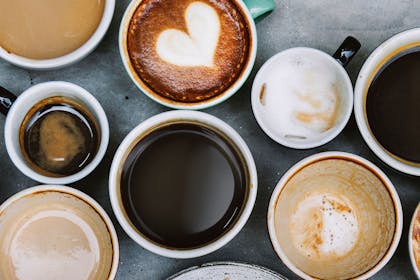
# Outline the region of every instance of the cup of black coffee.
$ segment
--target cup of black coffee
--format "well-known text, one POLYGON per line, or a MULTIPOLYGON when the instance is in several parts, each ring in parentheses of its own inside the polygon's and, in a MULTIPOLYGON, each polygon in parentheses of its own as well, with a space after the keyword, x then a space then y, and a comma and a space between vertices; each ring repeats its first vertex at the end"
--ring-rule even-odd
POLYGON ((50 184, 65 184, 77 181, 88 175, 99 164, 105 153, 109 138, 109 126, 104 110, 96 99, 84 89, 76 85, 65 82, 49 82, 36 85, 28 89, 17 98, 2 87, 0 97, 2 113, 7 114, 5 125, 5 143, 9 156, 18 169, 27 176, 37 181, 50 184))
POLYGON ((355 88, 355 102, 354 106, 356 121, 364 139, 375 154, 390 166, 402 172, 420 177, 420 146, 418 142, 420 131, 418 124, 420 117, 420 92, 418 88, 418 78, 420 71, 420 29, 417 28, 400 33, 386 41, 373 52, 365 63, 359 75, 355 88))
POLYGON ((119 222, 127 234, 140 245, 154 253, 173 258, 189 258, 201 256, 213 252, 228 243, 243 227, 251 213, 257 193, 257 176, 255 164, 251 154, 245 142, 234 129, 216 117, 204 113, 191 111, 172 111, 157 115, 145 121, 135 128, 124 140, 116 152, 110 171, 109 188, 112 207, 119 222))

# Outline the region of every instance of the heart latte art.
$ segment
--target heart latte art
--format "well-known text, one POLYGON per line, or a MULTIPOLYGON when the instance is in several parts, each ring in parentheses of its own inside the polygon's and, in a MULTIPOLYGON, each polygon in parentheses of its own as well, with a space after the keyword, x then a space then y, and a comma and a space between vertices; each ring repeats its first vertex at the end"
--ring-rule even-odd
POLYGON ((131 68, 136 80, 147 88, 149 93, 159 98, 176 102, 188 103, 201 102, 221 95, 237 81, 248 64, 251 42, 249 24, 241 9, 237 4, 236 0, 142 0, 134 12, 129 25, 127 35, 127 53, 130 59, 131 68))
POLYGON ((169 63, 180 66, 213 66, 213 60, 214 54, 218 41, 220 30, 220 22, 217 14, 212 7, 200 2, 193 2, 188 7, 185 14, 185 19, 188 31, 188 34, 177 29, 169 29, 162 32, 157 41, 157 52, 161 58, 169 63))

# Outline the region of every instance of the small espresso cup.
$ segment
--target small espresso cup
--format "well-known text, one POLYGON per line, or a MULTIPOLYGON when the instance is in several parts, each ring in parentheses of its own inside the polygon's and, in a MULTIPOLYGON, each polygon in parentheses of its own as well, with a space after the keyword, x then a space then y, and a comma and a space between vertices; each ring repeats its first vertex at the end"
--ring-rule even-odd
MULTIPOLYGON (((252 155, 245 142, 235 130, 220 119, 205 113, 194 111, 182 110, 162 113, 144 121, 129 133, 119 147, 114 157, 110 172, 109 183, 110 200, 115 214, 124 231, 137 243, 149 251, 166 257, 183 259, 203 256, 219 249, 235 237, 246 223, 253 209, 257 192, 257 171, 252 155), (149 198, 140 200, 142 196, 131 191, 129 195, 124 194, 126 181, 134 181, 124 179, 125 174, 142 174, 150 179, 150 165, 141 164, 141 169, 127 169, 125 165, 140 157, 150 163, 152 160, 155 167, 159 169, 151 180, 154 191, 147 187, 143 187, 143 194, 149 198), (197 130, 188 135, 195 137, 200 134, 200 139, 211 139, 215 135, 219 135, 214 145, 210 150, 196 147, 196 137, 191 141, 180 140, 165 137, 186 131, 185 125, 203 128, 204 134, 197 130), (225 181, 231 182, 232 176, 224 177, 233 166, 244 171, 236 177, 243 178, 239 181, 234 179, 235 188, 225 192, 225 181), (198 240, 194 245, 179 245, 174 246, 164 242, 165 237, 172 229, 176 231, 178 244, 198 240), (183 153, 176 156, 177 150, 169 150, 166 144, 157 148, 149 148, 157 141, 161 143, 181 143, 183 153), (226 155, 232 152, 237 155, 227 166, 225 161, 221 165, 216 150, 226 155), (147 217, 138 222, 141 213, 130 214, 133 205, 137 205, 147 217), (149 153, 152 150, 170 152, 170 157, 163 155, 153 156, 149 153), (215 226, 223 228, 208 238, 207 231, 215 226), (203 177, 209 178, 209 172, 212 177, 206 182, 208 187, 201 188, 200 181, 203 177), (221 173, 207 170, 207 161, 212 162, 211 165, 221 173), (199 171, 197 173, 184 175, 187 168, 199 171), (176 188, 176 191, 161 188, 162 184, 176 188), (170 203, 175 206, 168 211, 163 203, 170 203), (167 173, 175 180, 168 183, 165 177, 167 173), (165 219, 165 224, 156 225, 155 221, 165 219), (217 194, 212 192, 212 186, 220 190, 217 194), (173 170, 180 170, 177 176, 173 176, 173 170), (191 155, 190 160, 184 160, 186 154, 191 155), (146 143, 137 149, 139 143, 146 143), (227 145, 231 147, 229 151, 225 149, 227 145), (183 238, 187 233, 191 238, 183 238), (206 234, 205 241, 200 237, 206 234), (230 210, 235 203, 235 210, 230 210), (160 134, 166 128, 176 130, 166 130, 160 134), (153 197, 148 196, 153 191, 153 197), (153 141, 152 135, 157 136, 153 141), (179 181, 178 175, 183 177, 179 181), (142 200, 140 206, 137 201, 142 200), (184 188, 188 183, 190 187, 184 188), (158 190, 156 196, 154 190, 158 190), (240 201, 239 205, 234 201, 240 201), (146 207, 146 204, 154 206, 146 207), (238 187, 236 182, 240 182, 238 187)), ((139 189, 142 184, 134 186, 130 182, 129 189, 139 189)))
POLYGON ((117 235, 111 220, 101 206, 93 199, 84 193, 73 188, 57 185, 42 185, 26 189, 14 195, 5 201, 0 207, 0 245, 0 279, 90 279, 113 280, 116 276, 119 260, 119 245, 117 235))
POLYGON ((272 195, 269 205, 267 218, 270 237, 274 250, 288 268, 303 279, 368 279, 383 268, 391 258, 397 247, 402 233, 403 217, 401 203, 393 184, 379 168, 365 159, 352 154, 341 152, 324 152, 303 159, 286 172, 278 183, 272 195))
POLYGON ((413 214, 409 230, 408 239, 408 247, 411 263, 414 271, 418 279, 420 279, 420 203, 419 203, 416 208, 413 214))
POLYGON ((345 67, 360 48, 360 44, 354 37, 347 37, 333 56, 316 49, 304 47, 291 48, 283 51, 270 58, 260 69, 253 83, 251 98, 253 113, 260 127, 273 140, 287 147, 298 149, 308 149, 323 145, 335 138, 345 127, 352 113, 353 101, 353 87, 345 67))
MULTIPOLYGON (((178 87, 176 82, 159 93, 155 88, 159 81, 152 82, 149 77, 145 78, 140 77, 145 73, 144 69, 135 70, 139 67, 144 67, 137 61, 133 62, 129 52, 128 41, 128 35, 135 32, 129 29, 139 20, 132 18, 135 14, 147 0, 133 0, 127 8, 121 23, 119 35, 119 48, 122 61, 128 74, 137 87, 147 96, 160 104, 171 108, 197 110, 214 106, 226 100, 239 90, 250 74, 255 61, 257 49, 257 34, 254 19, 274 9, 275 5, 274 0, 229 0, 228 7, 236 6, 239 11, 235 11, 225 17, 230 19, 241 14, 245 21, 234 25, 244 29, 249 36, 247 44, 247 54, 243 55, 236 66, 231 71, 237 74, 222 75, 225 77, 209 89, 201 90, 206 97, 184 101, 186 91, 194 87, 203 87, 194 77, 182 86, 187 90, 176 93, 183 97, 178 99, 173 98, 167 93, 168 88, 172 90, 178 87), (209 92, 215 92, 210 97, 209 92), (225 87, 225 83, 231 86, 225 87)), ((214 44, 214 49, 210 50, 212 58, 219 48, 226 48, 226 46, 219 46, 225 40, 237 36, 230 33, 223 38, 213 36, 215 23, 208 24, 209 30, 202 29, 204 25, 209 23, 210 18, 219 17, 207 9, 201 14, 187 16, 187 12, 180 14, 185 17, 185 23, 167 27, 167 19, 164 24, 157 19, 154 26, 176 30, 177 34, 173 33, 180 38, 176 39, 172 38, 171 47, 184 56, 181 60, 181 64, 192 56, 191 49, 186 45, 197 44, 199 49, 205 49, 214 44), (199 36, 211 36, 202 42, 198 42, 199 36), (187 23, 190 18, 191 22, 187 23)), ((186 71, 181 74, 183 78, 193 75, 199 78, 203 75, 213 76, 220 75, 220 70, 207 72, 200 63, 201 74, 186 71)), ((157 45, 150 47, 143 47, 140 51, 146 53, 159 62, 164 61, 159 54, 157 45)), ((189 65, 180 67, 175 72, 172 68, 177 69, 178 64, 172 64, 168 71, 174 71, 174 75, 165 77, 161 80, 176 80, 175 74, 186 69, 193 69, 189 65)), ((189 6, 196 5, 207 6, 207 1, 192 1, 189 6)), ((225 57, 219 61, 223 66, 228 65, 233 60, 225 57)), ((157 68, 153 70, 153 75, 166 70, 157 68)), ((170 16, 170 22, 174 22, 172 12, 170 16)), ((154 38, 159 36, 148 35, 148 38, 154 38)), ((135 57, 141 57, 145 54, 136 54, 135 57)), ((208 56, 208 49, 203 52, 208 56)), ((220 33, 224 32, 223 28, 220 28, 220 33)), ((230 53, 224 50, 219 52, 230 53)), ((241 47, 242 52, 246 47, 241 47)), ((145 31, 140 29, 140 33, 145 31)))
MULTIPOLYGON (((358 76, 355 87, 354 113, 358 127, 365 141, 369 147, 380 159, 393 168, 404 173, 416 176, 420 176, 420 163, 411 160, 403 157, 395 153, 399 148, 404 150, 406 141, 417 141, 411 137, 406 137, 393 129, 396 127, 411 129, 417 132, 417 128, 413 127, 408 123, 411 119, 415 122, 417 117, 411 113, 418 109, 406 109, 405 120, 393 121, 393 128, 386 126, 388 120, 383 119, 383 114, 387 114, 393 116, 399 113, 397 109, 393 109, 405 98, 411 94, 406 90, 398 89, 392 86, 400 81, 407 81, 407 85, 412 83, 407 79, 411 79, 417 82, 415 78, 411 78, 414 72, 407 73, 402 70, 397 72, 401 73, 401 77, 388 78, 393 84, 388 85, 387 88, 392 88, 395 93, 396 98, 384 97, 385 95, 381 92, 379 96, 380 100, 375 100, 375 106, 380 103, 387 104, 387 108, 392 108, 384 112, 379 115, 378 109, 372 105, 371 116, 378 115, 377 119, 384 121, 384 126, 382 135, 395 139, 399 139, 404 141, 397 142, 395 150, 392 151, 384 145, 374 133, 368 114, 368 100, 373 82, 378 80, 381 75, 386 72, 381 70, 391 66, 394 61, 413 50, 417 50, 420 46, 420 28, 415 28, 395 35, 384 42, 374 50, 365 62, 358 76)), ((412 104, 418 104, 408 98, 412 104)))
MULTIPOLYGON (((20 67, 32 70, 49 70, 56 69, 68 66, 81 60, 91 53, 98 45, 106 33, 111 23, 115 7, 115 0, 105 0, 102 17, 96 29, 89 39, 78 48, 62 56, 48 59, 34 59, 15 54, 10 50, 3 48, 0 41, 0 58, 1 58, 10 63, 20 67)), ((15 24, 26 24, 23 22, 18 22, 15 24)), ((68 35, 72 37, 72 34, 68 35)), ((39 40, 43 40, 40 37, 39 40)))
MULTIPOLYGON (((105 154, 109 140, 109 124, 105 113, 102 107, 95 97, 81 87, 71 83, 59 81, 49 82, 41 83, 31 87, 17 97, 0 86, 0 110, 6 117, 4 132, 6 148, 10 158, 16 167, 25 175, 36 181, 48 184, 68 184, 80 180, 92 172, 100 162, 105 154), (31 109, 45 101, 54 98, 62 98, 71 100, 88 112, 94 122, 97 133, 95 152, 89 153, 89 158, 90 162, 70 174, 60 175, 45 172, 37 166, 30 163, 23 150, 22 133, 26 133, 22 129, 25 122, 29 124, 26 120, 31 113, 31 109)), ((52 129, 48 133, 55 136, 55 139, 60 138, 65 142, 62 135, 57 134, 63 133, 52 129)), ((55 140, 48 140, 47 137, 46 142, 55 140)))

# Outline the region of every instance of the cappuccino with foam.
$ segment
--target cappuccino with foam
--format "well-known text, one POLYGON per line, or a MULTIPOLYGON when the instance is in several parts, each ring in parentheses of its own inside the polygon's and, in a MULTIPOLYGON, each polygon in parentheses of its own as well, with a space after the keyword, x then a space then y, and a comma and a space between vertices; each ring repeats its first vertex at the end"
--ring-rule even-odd
POLYGON ((221 95, 234 85, 248 65, 251 53, 250 48, 252 42, 250 25, 241 7, 234 0, 183 0, 179 1, 163 0, 142 0, 134 12, 128 26, 126 38, 126 47, 132 76, 141 84, 156 98, 172 102, 191 103, 203 102, 221 95))

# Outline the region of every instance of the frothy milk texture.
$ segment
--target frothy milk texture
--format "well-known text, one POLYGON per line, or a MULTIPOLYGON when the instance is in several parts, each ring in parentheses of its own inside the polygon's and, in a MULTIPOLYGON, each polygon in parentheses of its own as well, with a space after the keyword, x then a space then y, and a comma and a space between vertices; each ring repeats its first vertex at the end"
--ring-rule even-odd
POLYGON ((290 226, 291 235, 295 246, 305 255, 309 258, 313 259, 343 256, 351 250, 357 241, 359 233, 359 228, 355 211, 351 205, 351 202, 334 194, 324 193, 326 194, 314 193, 306 196, 298 203, 296 209, 291 217, 290 226))
POLYGON ((386 186, 376 173, 356 161, 338 158, 331 158, 313 162, 303 167, 290 177, 282 189, 275 206, 274 218, 276 237, 284 253, 294 265, 314 278, 325 279, 350 279, 362 274, 374 266, 381 260, 388 250, 393 238, 396 224, 394 205, 386 186))
POLYGON ((64 280, 83 279, 106 279, 110 271, 113 253, 111 240, 106 225, 95 210, 78 198, 58 192, 50 192, 31 195, 16 202, 2 213, 2 219, 0 223, 0 279, 39 280, 60 279, 64 280))
POLYGON ((143 0, 134 12, 128 27, 127 38, 127 53, 129 57, 133 74, 137 80, 150 90, 150 94, 155 94, 170 101, 188 103, 204 101, 220 95, 235 83, 248 63, 252 40, 249 28, 249 24, 241 9, 234 0, 143 0))
POLYGON ((341 103, 340 92, 340 85, 337 76, 336 70, 326 58, 310 54, 306 55, 292 50, 279 56, 274 60, 262 72, 260 100, 258 108, 261 112, 262 117, 272 133, 282 137, 309 138, 314 137, 334 127, 340 114, 341 103))

